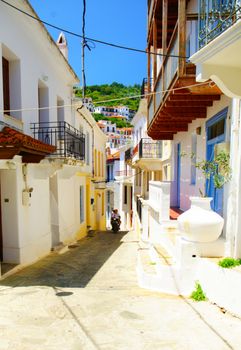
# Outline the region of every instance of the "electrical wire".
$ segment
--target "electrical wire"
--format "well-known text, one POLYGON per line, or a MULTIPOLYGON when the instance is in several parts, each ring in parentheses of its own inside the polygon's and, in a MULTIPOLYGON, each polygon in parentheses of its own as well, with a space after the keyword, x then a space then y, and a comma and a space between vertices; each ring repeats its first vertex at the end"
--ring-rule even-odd
MULTIPOLYGON (((82 97, 85 98, 86 83, 85 66, 85 47, 87 47, 87 41, 85 37, 85 25, 86 7, 86 0, 83 0, 83 6, 82 23, 82 38, 83 36, 82 43, 82 85, 83 83, 82 90, 82 97)), ((89 46, 88 47, 90 50, 89 46)))
MULTIPOLYGON (((125 180, 136 176, 143 173, 144 170, 142 170, 134 174, 129 176, 125 176, 125 180)), ((107 183, 112 181, 110 181, 105 180, 99 181, 92 180, 92 182, 96 184, 101 183, 107 183)))
MULTIPOLYGON (((148 94, 131 95, 124 97, 113 99, 98 101, 93 101, 93 104, 103 104, 109 102, 120 101, 128 99, 133 99, 156 95, 168 92, 172 92, 180 90, 185 89, 196 87, 208 84, 211 88, 217 85, 213 82, 207 81, 208 82, 203 82, 187 86, 176 88, 171 89, 163 90, 156 92, 146 93, 148 94)), ((66 107, 80 107, 80 102, 83 104, 82 101, 72 104, 65 104, 60 106, 56 105, 44 107, 34 107, 18 109, 2 110, 0 110, 0 113, 21 112, 33 111, 38 110, 47 110, 66 107)))
MULTIPOLYGON (((101 40, 88 37, 84 38, 88 41, 87 42, 97 43, 105 45, 112 47, 126 50, 136 52, 154 55, 155 56, 169 57, 178 58, 189 59, 189 57, 185 56, 176 55, 160 53, 150 51, 126 46, 113 43, 101 40)), ((4 0, 0 0, 0 1, 8 6, 37 21, 47 26, 63 32, 70 35, 83 39, 84 39, 83 35, 81 35, 75 32, 69 30, 50 23, 46 21, 42 20, 38 17, 36 17, 25 11, 11 4, 4 0)))

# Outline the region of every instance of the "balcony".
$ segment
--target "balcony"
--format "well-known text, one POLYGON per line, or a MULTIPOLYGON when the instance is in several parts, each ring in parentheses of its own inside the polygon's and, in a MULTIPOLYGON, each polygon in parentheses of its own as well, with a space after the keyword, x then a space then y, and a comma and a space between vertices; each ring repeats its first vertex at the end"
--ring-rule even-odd
POLYGON ((201 0, 199 3, 199 49, 206 45, 214 39, 236 23, 241 17, 241 10, 240 1, 238 0, 231 1, 225 0, 221 2, 205 0, 201 0))
POLYGON ((84 134, 79 131, 66 122, 60 122, 49 122, 31 123, 31 128, 34 138, 43 142, 46 144, 52 145, 56 147, 56 151, 49 157, 60 158, 73 158, 83 161, 85 158, 85 139, 84 134))
POLYGON ((115 173, 115 177, 125 177, 132 176, 132 170, 130 169, 124 169, 126 170, 116 171, 115 173))
POLYGON ((149 171, 161 170, 162 158, 162 141, 155 141, 151 139, 146 138, 142 138, 137 146, 135 147, 136 151, 135 154, 133 151, 132 166, 136 167, 149 171))
POLYGON ((239 52, 241 51, 241 38, 240 34, 241 30, 241 11, 240 0, 229 1, 225 0, 221 2, 212 2, 210 3, 206 0, 201 0, 199 11, 199 51, 192 55, 190 59, 197 67, 197 81, 203 81, 207 80, 211 77, 220 89, 228 96, 232 98, 241 98, 241 86, 236 76, 240 76, 241 64, 239 52))
POLYGON ((131 184, 133 180, 133 176, 132 169, 123 169, 125 170, 117 171, 116 170, 114 177, 115 175, 115 180, 119 182, 121 182, 127 184, 131 184))
POLYGON ((197 87, 196 76, 196 68, 194 64, 189 62, 188 57, 198 49, 194 47, 194 42, 190 38, 190 33, 194 32, 198 22, 196 17, 187 15, 185 6, 178 9, 178 2, 174 3, 167 1, 167 9, 163 9, 162 5, 162 1, 158 0, 154 10, 159 9, 159 13, 155 13, 155 24, 149 26, 148 41, 148 48, 147 49, 166 54, 157 61, 156 55, 149 55, 148 91, 155 93, 148 98, 148 135, 155 140, 172 140, 174 135, 178 132, 188 130, 188 124, 197 118, 206 118, 207 107, 212 106, 214 100, 220 100, 221 90, 214 84, 204 84, 197 87), (163 19, 166 14, 166 28, 163 27, 163 19))

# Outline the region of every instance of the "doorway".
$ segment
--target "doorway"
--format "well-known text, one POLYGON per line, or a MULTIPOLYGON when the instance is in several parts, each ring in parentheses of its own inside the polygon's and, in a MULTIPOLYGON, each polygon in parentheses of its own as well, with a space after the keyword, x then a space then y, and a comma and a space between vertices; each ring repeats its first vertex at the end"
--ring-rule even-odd
MULTIPOLYGON (((206 123, 207 148, 206 149, 206 159, 209 161, 213 161, 215 154, 215 145, 216 145, 225 141, 226 127, 226 120, 228 108, 225 108, 212 118, 206 123)), ((206 185, 206 195, 213 198, 211 205, 212 209, 216 212, 222 216, 223 214, 223 188, 219 189, 215 188, 213 179, 211 176, 209 187, 207 182, 206 185)))

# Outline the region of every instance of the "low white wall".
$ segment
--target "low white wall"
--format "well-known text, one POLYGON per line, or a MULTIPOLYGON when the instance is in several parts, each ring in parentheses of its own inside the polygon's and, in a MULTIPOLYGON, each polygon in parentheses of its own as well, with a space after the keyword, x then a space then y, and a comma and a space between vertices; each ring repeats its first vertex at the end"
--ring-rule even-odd
POLYGON ((51 245, 50 210, 49 201, 49 190, 48 169, 42 168, 36 172, 37 165, 28 165, 25 169, 27 182, 24 182, 22 170, 22 163, 16 163, 17 170, 1 170, 1 177, 2 205, 3 237, 3 257, 5 262, 14 263, 26 263, 31 262, 46 254, 50 251, 51 245), (34 189, 29 197, 29 202, 24 205, 22 199, 22 194, 26 187, 34 189))

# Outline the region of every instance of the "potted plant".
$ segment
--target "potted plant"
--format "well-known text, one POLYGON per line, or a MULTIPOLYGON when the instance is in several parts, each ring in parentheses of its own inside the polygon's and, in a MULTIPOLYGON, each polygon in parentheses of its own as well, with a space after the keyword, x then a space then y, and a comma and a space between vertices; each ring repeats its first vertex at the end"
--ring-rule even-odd
MULTIPOLYGON (((215 189, 221 189, 231 178, 231 169, 229 163, 230 158, 228 153, 222 150, 216 155, 212 161, 202 160, 195 163, 196 168, 200 170, 206 181, 204 185, 205 187, 203 192, 200 188, 199 190, 201 197, 190 197, 191 203, 191 208, 178 217, 178 226, 182 236, 186 240, 194 242, 211 242, 216 240, 221 234, 223 227, 224 221, 222 217, 211 209, 211 202, 212 198, 205 195, 209 192, 212 180, 215 189)), ((190 157, 194 160, 194 156, 190 157)))

